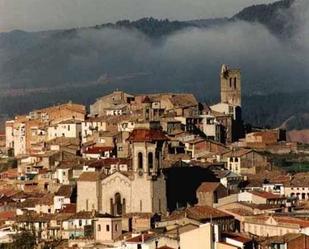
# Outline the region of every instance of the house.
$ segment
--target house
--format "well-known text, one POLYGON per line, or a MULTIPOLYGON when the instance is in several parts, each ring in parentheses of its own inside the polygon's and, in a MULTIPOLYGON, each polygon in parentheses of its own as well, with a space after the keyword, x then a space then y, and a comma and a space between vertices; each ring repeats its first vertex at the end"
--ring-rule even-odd
POLYGON ((238 200, 243 202, 247 202, 257 204, 266 204, 285 205, 286 201, 286 197, 268 192, 262 191, 250 191, 248 192, 242 192, 238 194, 238 200))
POLYGON ((84 158, 91 159, 97 159, 108 158, 112 157, 114 149, 114 147, 110 146, 91 146, 93 147, 88 147, 84 149, 82 153, 84 158))
POLYGON ((117 111, 123 112, 121 111, 126 110, 126 108, 130 102, 134 100, 134 96, 126 93, 122 91, 114 91, 114 92, 108 95, 102 97, 96 100, 95 104, 90 105, 90 113, 92 117, 99 116, 113 115, 117 115, 121 114, 117 111))
POLYGON ((63 237, 72 239, 73 238, 83 238, 88 236, 86 235, 90 236, 91 235, 86 233, 89 229, 91 230, 92 223, 95 218, 96 213, 92 212, 82 211, 78 212, 71 216, 67 219, 63 221, 63 237))
POLYGON ((265 169, 270 165, 268 161, 267 157, 251 149, 245 149, 242 148, 238 149, 234 149, 221 155, 224 162, 225 160, 227 164, 227 169, 237 174, 256 174, 258 169, 265 169))
POLYGON ((111 242, 115 241, 115 240, 119 239, 122 234, 122 221, 121 217, 118 217, 107 214, 97 214, 94 223, 94 236, 95 240, 102 243, 111 242))
POLYGON ((143 233, 136 236, 132 236, 132 238, 127 239, 123 242, 126 249, 155 249, 157 246, 158 242, 156 234, 150 233, 143 233))
POLYGON ((57 180, 58 183, 68 185, 72 181, 73 173, 73 165, 70 163, 60 163, 62 164, 58 165, 55 171, 54 175, 54 179, 58 179, 57 180))
POLYGON ((74 187, 71 185, 61 185, 57 192, 55 193, 54 198, 54 206, 55 210, 59 210, 63 209, 66 205, 71 203, 71 199, 73 199, 73 195, 74 187))
POLYGON ((208 139, 221 143, 224 143, 224 133, 223 135, 224 128, 222 124, 218 121, 214 115, 208 114, 206 115, 200 115, 201 118, 202 116, 202 130, 208 139))
POLYGON ((270 249, 274 248, 291 249, 307 249, 309 244, 309 236, 303 234, 297 233, 289 233, 282 236, 277 236, 265 238, 264 240, 260 241, 259 245, 261 249, 270 249))
POLYGON ((217 249, 248 249, 257 248, 257 246, 255 242, 249 237, 243 234, 235 233, 226 233, 222 234, 221 242, 217 242, 217 249))
POLYGON ((185 150, 187 154, 191 155, 192 158, 198 158, 205 155, 206 151, 208 153, 221 153, 225 151, 226 151, 226 146, 220 143, 210 140, 198 137, 197 137, 192 140, 188 140, 184 142, 185 146, 185 150))
POLYGON ((239 191, 239 186, 241 182, 242 182, 244 178, 240 175, 233 172, 229 170, 219 169, 221 170, 215 170, 213 171, 218 179, 220 179, 220 183, 227 188, 230 192, 230 193, 234 193, 239 191))
POLYGON ((123 231, 127 231, 140 232, 144 232, 150 230, 152 227, 154 222, 158 219, 159 219, 158 215, 150 213, 127 213, 122 216, 123 231))
POLYGON ((309 235, 309 221, 302 219, 286 216, 274 216, 258 215, 260 216, 246 217, 244 223, 244 232, 254 235, 262 237, 279 236, 283 236, 286 234, 291 233, 304 234, 309 235))
POLYGON ((17 229, 19 230, 23 230, 34 231, 37 240, 47 240, 49 237, 49 229, 48 229, 50 221, 51 220, 53 216, 52 214, 48 214, 42 213, 40 214, 36 213, 29 211, 31 212, 25 212, 24 214, 16 216, 16 221, 17 229))
POLYGON ((62 121, 56 124, 54 124, 48 127, 48 140, 51 140, 59 137, 74 138, 80 138, 81 134, 81 121, 73 119, 72 120, 68 120, 62 121))
POLYGON ((305 173, 298 173, 290 177, 289 181, 284 183, 283 190, 286 197, 296 198, 301 201, 304 201, 309 200, 309 178, 307 174, 305 173))
POLYGON ((170 215, 166 217, 162 217, 162 220, 156 223, 156 227, 166 227, 178 225, 193 224, 198 225, 204 223, 210 222, 218 225, 220 231, 230 231, 228 232, 234 231, 235 227, 234 220, 233 216, 217 209, 209 206, 192 206, 194 207, 189 207, 185 209, 173 211, 170 215))
POLYGON ((247 146, 251 148, 264 148, 269 145, 273 145, 276 144, 281 141, 286 141, 286 135, 284 130, 276 129, 274 130, 267 130, 257 131, 250 133, 246 134, 245 141, 247 146))
POLYGON ((213 206, 214 203, 218 203, 218 199, 222 198, 228 195, 228 191, 221 183, 217 182, 203 182, 198 188, 196 191, 196 195, 198 200, 198 205, 202 206, 205 205, 209 206, 213 206))

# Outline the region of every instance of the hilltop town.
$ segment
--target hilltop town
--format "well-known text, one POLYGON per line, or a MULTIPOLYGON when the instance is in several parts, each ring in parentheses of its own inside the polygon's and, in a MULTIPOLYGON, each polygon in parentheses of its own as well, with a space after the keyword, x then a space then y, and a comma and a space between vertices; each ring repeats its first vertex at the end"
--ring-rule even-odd
POLYGON ((239 249, 262 248, 308 249, 309 245, 309 173, 301 171, 302 163, 309 161, 309 145, 286 141, 286 130, 257 128, 245 124, 242 115, 241 70, 222 65, 219 71, 220 102, 212 105, 201 103, 191 93, 169 93, 133 94, 118 90, 94 100, 92 105, 88 106, 70 102, 32 111, 24 115, 19 115, 5 122, 5 133, 0 133, 0 243, 5 246, 24 245, 40 248, 188 249, 239 249), (284 167, 283 162, 297 162, 300 170, 291 170, 284 167))

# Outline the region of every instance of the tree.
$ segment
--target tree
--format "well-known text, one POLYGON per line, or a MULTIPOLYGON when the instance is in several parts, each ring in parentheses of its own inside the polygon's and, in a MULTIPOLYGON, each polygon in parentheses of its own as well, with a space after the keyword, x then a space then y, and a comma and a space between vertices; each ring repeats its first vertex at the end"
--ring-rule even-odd
POLYGON ((31 233, 27 231, 23 231, 13 236, 13 242, 6 247, 8 249, 32 249, 34 248, 36 244, 36 240, 35 236, 31 233))

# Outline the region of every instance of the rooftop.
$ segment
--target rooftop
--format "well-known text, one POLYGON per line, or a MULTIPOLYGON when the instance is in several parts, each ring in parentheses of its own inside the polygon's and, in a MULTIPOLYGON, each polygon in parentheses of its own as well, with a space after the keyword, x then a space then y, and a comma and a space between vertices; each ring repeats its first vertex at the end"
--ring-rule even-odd
POLYGON ((127 140, 131 142, 146 142, 161 141, 165 141, 169 140, 165 134, 164 133, 164 132, 158 129, 136 129, 132 131, 127 140))

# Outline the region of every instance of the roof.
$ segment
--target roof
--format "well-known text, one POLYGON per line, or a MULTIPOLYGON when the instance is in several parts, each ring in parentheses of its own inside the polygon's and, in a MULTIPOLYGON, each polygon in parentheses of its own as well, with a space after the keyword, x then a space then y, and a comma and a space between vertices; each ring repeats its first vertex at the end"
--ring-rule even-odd
POLYGON ((278 224, 280 226, 289 226, 289 227, 294 225, 297 229, 301 228, 305 228, 309 227, 309 221, 307 220, 302 219, 293 217, 285 216, 276 216, 258 215, 260 216, 255 216, 244 218, 246 219, 245 222, 249 223, 253 223, 264 224, 270 219, 274 219, 278 224))
POLYGON ((66 198, 70 198, 73 192, 73 186, 69 185, 61 185, 61 186, 58 190, 55 195, 58 196, 64 196, 66 198))
POLYGON ((74 214, 71 218, 72 219, 90 219, 94 218, 95 214, 93 212, 89 211, 81 211, 79 212, 74 214))
POLYGON ((115 148, 111 146, 105 146, 103 147, 90 147, 86 148, 86 151, 85 149, 84 153, 89 154, 97 154, 109 151, 111 151, 115 148))
POLYGON ((75 203, 71 203, 69 204, 65 204, 64 207, 60 212, 61 213, 67 213, 72 214, 76 213, 76 205, 75 203))
POLYGON ((281 195, 274 194, 270 192, 262 191, 251 191, 250 193, 257 196, 267 199, 285 199, 285 197, 283 196, 279 196, 281 195))
POLYGON ((171 215, 166 218, 166 220, 175 220, 185 218, 187 218, 203 222, 207 220, 219 218, 227 218, 231 217, 232 218, 233 216, 218 209, 208 206, 204 205, 206 206, 196 206, 187 208, 183 210, 178 210, 174 211, 171 215))
POLYGON ((212 192, 216 190, 220 185, 222 183, 218 182, 203 182, 198 188, 196 191, 197 192, 212 192))
POLYGON ((123 164, 121 165, 126 165, 130 166, 131 164, 131 159, 125 158, 107 158, 103 159, 97 160, 93 162, 92 162, 87 166, 97 168, 107 167, 110 167, 112 165, 118 165, 123 164))
POLYGON ((221 236, 225 237, 238 241, 242 243, 247 243, 252 241, 252 239, 243 234, 237 233, 225 233, 221 236))
POLYGON ((180 108, 196 106, 198 105, 198 103, 194 95, 193 94, 189 94, 185 93, 186 94, 178 94, 172 95, 171 99, 170 99, 175 108, 180 108))
POLYGON ((298 233, 288 233, 282 236, 279 236, 269 237, 265 240, 267 241, 263 241, 263 245, 265 242, 266 244, 275 243, 284 243, 292 241, 296 239, 299 239, 304 236, 308 236, 307 235, 298 233))
POLYGON ((140 243, 147 242, 147 241, 152 239, 156 237, 155 236, 154 234, 141 234, 139 235, 126 240, 127 243, 140 243))
POLYGON ((80 176, 78 180, 79 181, 85 181, 89 182, 94 181, 98 181, 102 179, 104 175, 102 173, 98 172, 83 172, 80 176))
POLYGON ((1 212, 0 213, 0 220, 6 221, 7 220, 11 220, 15 218, 16 216, 16 211, 3 211, 1 212))
POLYGON ((229 151, 225 153, 223 153, 223 156, 226 157, 241 157, 251 152, 255 152, 254 150, 250 149, 243 148, 239 148, 239 149, 229 151))
POLYGON ((134 129, 130 134, 127 140, 131 142, 144 142, 161 141, 165 141, 169 140, 162 130, 156 129, 134 129))
POLYGON ((22 215, 20 215, 16 216, 16 221, 19 222, 46 222, 46 223, 50 221, 54 215, 50 214, 37 213, 31 212, 26 212, 22 215))

